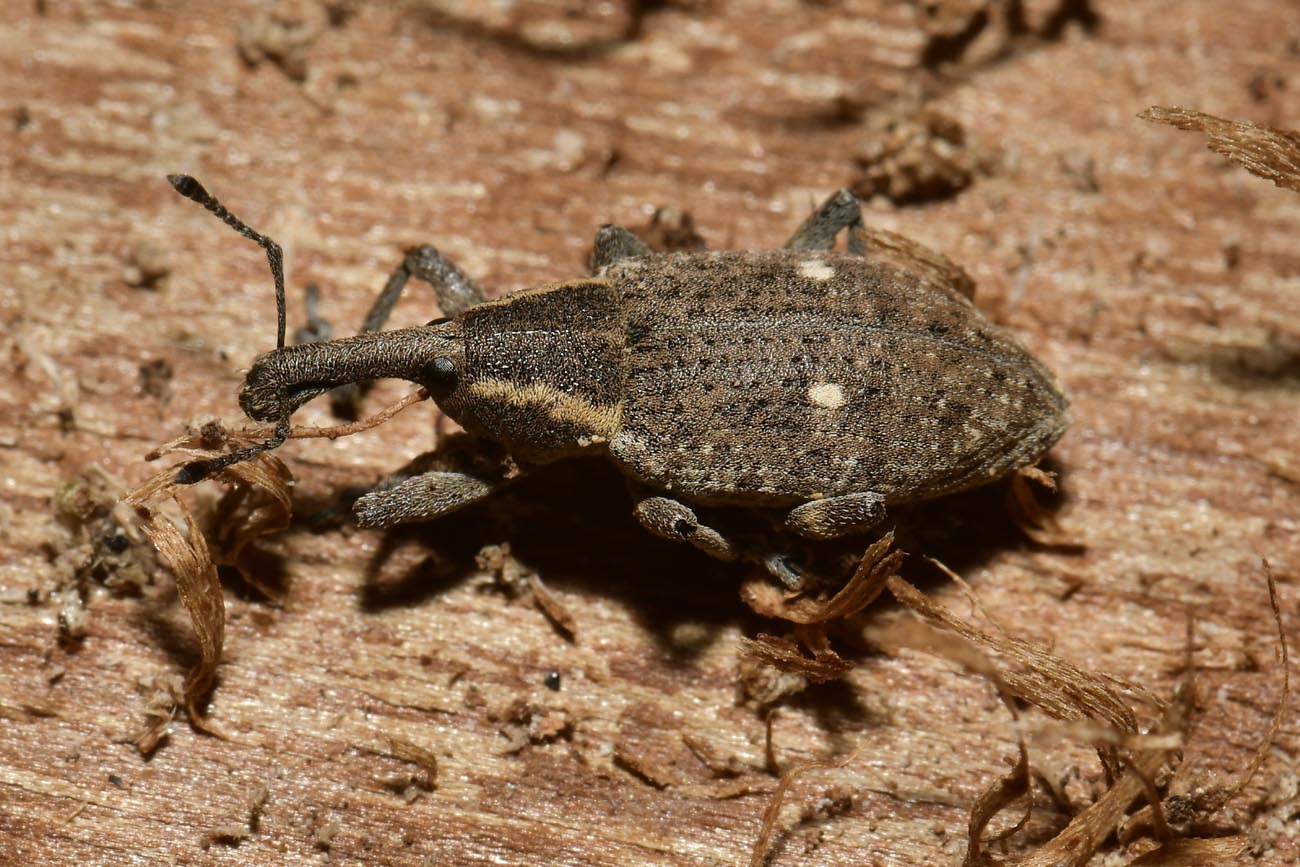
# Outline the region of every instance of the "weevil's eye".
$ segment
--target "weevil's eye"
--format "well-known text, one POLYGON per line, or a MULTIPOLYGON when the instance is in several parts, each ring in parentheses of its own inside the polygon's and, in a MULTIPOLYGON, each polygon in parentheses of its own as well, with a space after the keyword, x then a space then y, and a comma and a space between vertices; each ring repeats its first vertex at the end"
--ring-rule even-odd
POLYGON ((455 362, 451 357, 439 356, 427 365, 425 370, 428 386, 432 389, 437 391, 448 392, 455 388, 459 378, 459 371, 455 362))
POLYGON ((444 316, 432 320, 426 323, 426 327, 441 325, 451 321, 451 318, 444 316))

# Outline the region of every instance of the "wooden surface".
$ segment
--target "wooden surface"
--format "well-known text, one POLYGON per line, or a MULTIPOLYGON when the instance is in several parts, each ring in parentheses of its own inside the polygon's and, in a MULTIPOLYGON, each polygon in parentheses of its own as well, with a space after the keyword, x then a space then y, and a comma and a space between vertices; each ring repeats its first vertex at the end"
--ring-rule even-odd
MULTIPOLYGON (((261 545, 266 580, 283 595, 278 608, 234 578, 227 584, 227 649, 208 715, 225 739, 197 735, 182 719, 148 761, 132 746, 157 685, 195 661, 186 619, 169 582, 89 587, 83 639, 60 641, 59 613, 77 616, 65 590, 86 547, 52 518, 54 494, 96 465, 131 486, 152 472, 141 456, 201 413, 236 419, 240 370, 274 342, 273 301, 262 255, 167 187, 165 172, 189 171, 287 250, 294 316, 304 283, 322 285, 324 312, 341 332, 357 322, 404 245, 432 240, 495 293, 580 274, 595 226, 611 221, 644 226, 657 205, 687 210, 711 247, 776 246, 824 194, 865 176, 854 156, 909 125, 935 134, 915 95, 963 129, 964 139, 899 151, 884 172, 906 186, 908 165, 937 174, 940 198, 902 208, 878 196, 867 218, 944 250, 977 279, 979 304, 1040 354, 1071 396, 1076 425, 1052 454, 1065 483, 1059 519, 1084 552, 1035 549, 999 517, 958 528, 948 556, 1001 623, 1087 668, 1110 671, 1167 697, 1184 667, 1186 618, 1196 618, 1199 701, 1185 753, 1194 781, 1221 782, 1247 765, 1275 710, 1281 679, 1260 557, 1271 561, 1293 638, 1300 595, 1300 198, 1226 165, 1196 136, 1134 119, 1149 104, 1174 104, 1293 129, 1300 126, 1300 13, 1288 2, 1026 3, 1020 33, 961 11, 1021 4, 945 3, 937 20, 886 0, 566 4, 349 4, 280 4, 304 46, 279 64, 287 38, 256 4, 7 3, 0 7, 0 312, 8 370, 0 394, 0 864, 745 864, 767 803, 763 717, 737 701, 739 639, 780 627, 750 615, 735 594, 740 575, 641 537, 616 479, 555 473, 423 536, 309 527, 343 486, 368 484, 432 442, 426 408, 358 438, 289 444, 300 523, 261 545), (573 644, 471 565, 478 546, 505 538, 546 581, 578 624, 573 644), (437 756, 436 785, 427 789, 393 742, 421 745, 437 756), (719 800, 719 780, 754 792, 719 800)), ((959 864, 971 805, 1016 755, 1004 712, 986 681, 928 653, 854 651, 855 668, 843 683, 812 689, 779 710, 772 734, 782 764, 861 752, 847 767, 802 778, 782 812, 770 864, 959 864)), ((1292 712, 1260 773, 1222 819, 1251 840, 1253 864, 1294 863, 1298 733, 1292 712)), ((1068 795, 1066 807, 1042 797, 1015 851, 1030 851, 1101 791, 1101 769, 1086 749, 1045 746, 1032 759, 1068 795)), ((431 294, 417 287, 395 315, 403 325, 433 318, 431 294)), ((926 590, 964 614, 967 603, 912 560, 926 590)), ((1112 841, 1096 863, 1122 863, 1135 852, 1112 841)))

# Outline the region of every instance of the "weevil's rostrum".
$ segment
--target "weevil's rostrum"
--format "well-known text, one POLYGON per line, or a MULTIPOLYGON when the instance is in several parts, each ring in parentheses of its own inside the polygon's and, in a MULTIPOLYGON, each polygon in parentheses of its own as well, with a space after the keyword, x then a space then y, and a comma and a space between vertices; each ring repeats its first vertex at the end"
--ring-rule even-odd
MULTIPOLYGON (((443 410, 469 432, 450 447, 421 457, 356 502, 359 520, 370 527, 430 519, 480 500, 536 464, 581 454, 605 456, 629 479, 637 519, 651 532, 690 543, 717 558, 755 555, 699 520, 692 505, 771 509, 785 531, 822 540, 873 527, 889 507, 939 497, 989 482, 1037 461, 1069 426, 1065 402, 1044 366, 955 289, 867 257, 856 199, 843 190, 827 200, 780 250, 657 254, 624 229, 606 226, 596 235, 593 276, 485 301, 478 287, 432 247, 413 249, 384 292, 389 307, 410 274, 434 284, 447 317, 425 326, 275 350, 259 358, 249 374, 240 403, 252 418, 285 421, 292 409, 331 387, 381 377, 400 377, 426 386, 443 410), (833 252, 835 236, 849 229, 848 252, 833 252), (477 459, 466 459, 467 442, 479 444, 477 459)), ((758 556, 785 579, 769 551, 758 556)))

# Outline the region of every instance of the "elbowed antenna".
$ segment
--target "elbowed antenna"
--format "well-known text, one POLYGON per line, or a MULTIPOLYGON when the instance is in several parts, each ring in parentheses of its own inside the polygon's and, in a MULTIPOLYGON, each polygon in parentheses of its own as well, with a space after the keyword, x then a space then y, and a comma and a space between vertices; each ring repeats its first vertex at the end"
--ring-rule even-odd
POLYGON ((265 441, 226 454, 219 457, 192 461, 181 466, 174 477, 175 483, 183 485, 191 485, 203 480, 215 472, 250 459, 261 453, 274 450, 284 443, 291 431, 290 417, 287 400, 284 404, 285 411, 277 423, 273 436, 265 441))
MULTIPOLYGON (((254 230, 231 213, 194 178, 184 174, 172 174, 167 176, 170 183, 179 194, 200 204, 241 235, 254 241, 265 250, 275 285, 277 314, 277 349, 284 349, 287 317, 283 270, 283 251, 277 243, 254 230)), ((279 447, 289 436, 291 429, 290 418, 292 410, 286 394, 281 396, 276 427, 273 436, 265 441, 218 457, 186 463, 178 471, 175 477, 176 483, 187 485, 197 483, 217 471, 279 447)))
POLYGON ((286 330, 286 297, 283 272, 283 253, 281 247, 270 238, 257 232, 231 213, 194 178, 184 174, 169 174, 167 179, 179 194, 201 205, 241 235, 254 241, 265 250, 273 277, 275 286, 277 311, 277 349, 284 349, 286 330))

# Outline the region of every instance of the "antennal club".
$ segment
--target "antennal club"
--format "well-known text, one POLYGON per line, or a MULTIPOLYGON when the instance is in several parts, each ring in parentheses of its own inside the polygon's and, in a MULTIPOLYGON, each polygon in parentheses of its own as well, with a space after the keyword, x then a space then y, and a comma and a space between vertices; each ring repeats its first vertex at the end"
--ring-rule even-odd
MULTIPOLYGON (((277 243, 254 230, 231 213, 192 176, 181 174, 167 175, 170 183, 179 194, 201 205, 241 235, 255 242, 265 250, 275 285, 277 312, 277 349, 284 349, 286 332, 286 303, 283 270, 283 251, 277 243)), ((180 467, 174 479, 179 484, 188 485, 196 483, 224 468, 247 460, 259 454, 279 447, 289 436, 291 429, 290 419, 292 408, 287 396, 283 394, 280 404, 281 410, 273 436, 266 441, 234 451, 219 457, 189 462, 180 467)))

